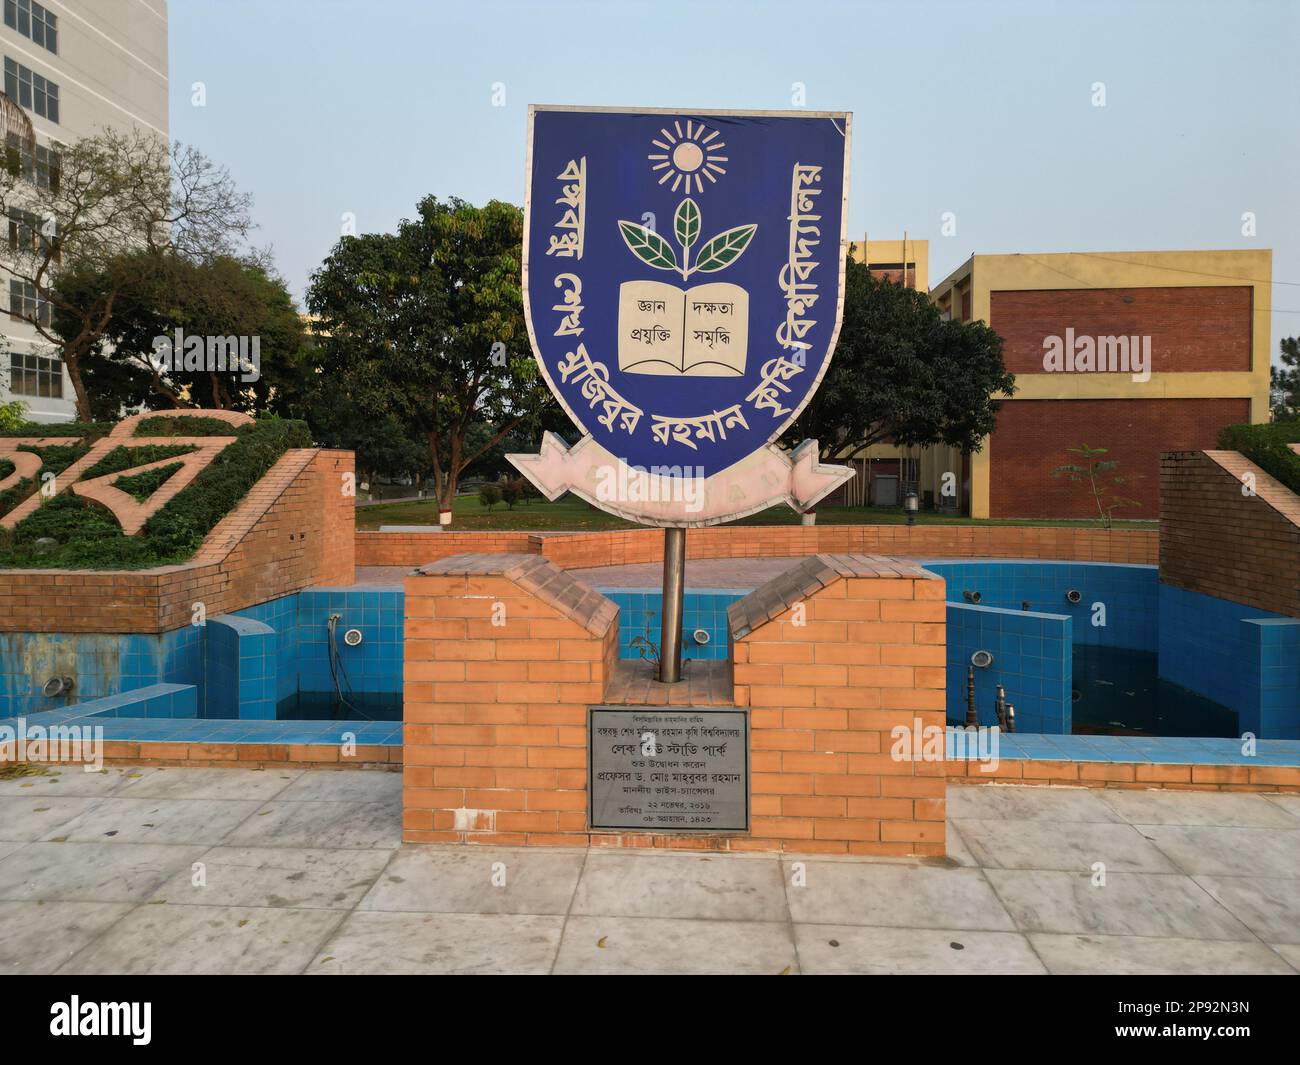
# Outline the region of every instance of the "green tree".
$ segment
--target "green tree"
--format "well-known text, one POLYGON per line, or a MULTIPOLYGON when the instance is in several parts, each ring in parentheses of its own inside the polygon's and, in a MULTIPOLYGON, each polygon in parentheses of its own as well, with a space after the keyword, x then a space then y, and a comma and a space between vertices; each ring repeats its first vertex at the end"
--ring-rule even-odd
POLYGON ((1280 346, 1281 364, 1271 366, 1272 413, 1275 420, 1300 420, 1300 336, 1281 339, 1280 346))
MULTIPOLYGON (((314 351, 308 344, 300 316, 284 282, 257 257, 215 256, 199 261, 172 254, 138 270, 142 280, 118 297, 99 340, 88 350, 83 369, 96 414, 108 417, 122 405, 153 408, 198 407, 258 412, 281 411, 297 405, 312 379, 314 351), (243 374, 200 366, 187 369, 162 364, 157 341, 163 337, 172 347, 178 328, 185 337, 214 338, 223 353, 234 356, 238 339, 243 337, 250 357, 256 349, 256 374, 243 374)), ((56 286, 64 306, 85 305, 110 284, 105 274, 119 268, 117 259, 101 268, 87 263, 60 273, 56 286)), ((56 332, 75 330, 75 318, 60 309, 55 318, 56 332)), ((125 259, 149 257, 150 253, 138 250, 118 258, 125 259)), ((184 349, 174 353, 183 361, 184 349)), ((125 273, 135 268, 121 265, 125 273)))
POLYGON ((38 300, 10 312, 30 324, 62 359, 74 391, 78 419, 91 420, 93 408, 82 370, 86 358, 103 340, 119 301, 154 280, 169 255, 197 261, 235 252, 251 230, 250 197, 239 192, 226 172, 195 149, 137 130, 126 132, 108 130, 61 147, 54 162, 34 159, 24 147, 8 148, 0 175, 0 209, 9 217, 15 238, 3 258, 10 276, 33 287, 38 300), (65 271, 98 275, 101 284, 60 290, 55 279, 65 271))
POLYGON ((817 438, 823 459, 847 459, 872 444, 889 441, 914 446, 944 444, 974 451, 993 429, 998 405, 995 396, 1011 396, 1015 377, 1004 369, 1001 337, 985 324, 944 320, 925 294, 873 276, 867 267, 848 259, 842 328, 830 368, 808 407, 785 435, 784 442, 792 446, 808 438, 817 438))
POLYGON ((522 310, 521 273, 522 211, 495 200, 480 208, 459 200, 428 197, 419 202, 415 219, 401 221, 395 233, 343 237, 313 276, 306 303, 316 317, 322 370, 363 417, 394 416, 426 445, 440 505, 450 509, 460 477, 511 432, 534 423, 552 401, 532 357, 522 310))

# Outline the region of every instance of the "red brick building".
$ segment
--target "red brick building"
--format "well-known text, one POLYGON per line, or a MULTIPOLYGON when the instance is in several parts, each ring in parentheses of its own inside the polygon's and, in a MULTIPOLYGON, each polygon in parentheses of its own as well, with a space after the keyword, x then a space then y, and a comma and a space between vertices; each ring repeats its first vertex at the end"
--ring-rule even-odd
POLYGON ((1218 430, 1226 424, 1267 421, 1271 345, 1268 315, 1271 251, 1109 253, 974 256, 930 291, 942 311, 965 320, 983 319, 1003 336, 1006 367, 1016 375, 1017 395, 1002 406, 994 433, 961 470, 964 510, 976 517, 1064 518, 1097 516, 1090 487, 1052 474, 1059 465, 1081 461, 1066 450, 1084 445, 1106 449, 1126 483, 1114 490, 1140 504, 1115 511, 1119 518, 1156 519, 1159 511, 1159 465, 1161 452, 1213 448, 1218 430))

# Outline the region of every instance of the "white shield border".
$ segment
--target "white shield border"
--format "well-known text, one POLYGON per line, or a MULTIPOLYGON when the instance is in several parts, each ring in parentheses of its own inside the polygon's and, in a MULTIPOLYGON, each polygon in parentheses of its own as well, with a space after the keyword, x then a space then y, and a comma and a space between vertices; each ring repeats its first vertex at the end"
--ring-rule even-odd
MULTIPOLYGON (((842 182, 841 222, 835 319, 827 351, 818 375, 795 409, 769 433, 763 446, 768 447, 796 421, 817 391, 830 365, 842 324, 845 293, 849 181, 850 177, 852 112, 746 110, 674 108, 636 108, 613 106, 587 107, 583 106, 530 104, 528 108, 522 255, 522 299, 527 330, 532 352, 549 389, 576 428, 581 430, 584 421, 576 415, 553 380, 540 351, 532 318, 529 295, 533 160, 535 117, 538 112, 562 112, 649 115, 791 118, 798 119, 821 118, 842 122, 842 133, 845 139, 842 182)), ((636 521, 639 512, 625 505, 616 511, 602 503, 589 500, 602 509, 636 521)), ((666 521, 662 518, 645 515, 644 520, 653 525, 693 525, 690 521, 666 521)), ((743 456, 730 466, 715 472, 714 476, 724 473, 750 457, 743 456)), ((771 502, 785 498, 783 493, 771 502)), ((759 447, 751 456, 764 449, 759 447)))

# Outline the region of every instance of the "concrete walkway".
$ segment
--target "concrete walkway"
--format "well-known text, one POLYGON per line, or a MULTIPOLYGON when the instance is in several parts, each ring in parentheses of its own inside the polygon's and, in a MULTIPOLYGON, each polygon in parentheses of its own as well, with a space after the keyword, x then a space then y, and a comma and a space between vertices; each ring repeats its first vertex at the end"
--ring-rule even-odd
POLYGON ((1300 796, 982 786, 949 788, 949 860, 899 861, 569 850, 400 847, 400 773, 144 767, 87 774, 75 769, 0 782, 0 973, 741 972, 745 973, 908 972, 1074 972, 1291 973, 1300 968, 1300 796))

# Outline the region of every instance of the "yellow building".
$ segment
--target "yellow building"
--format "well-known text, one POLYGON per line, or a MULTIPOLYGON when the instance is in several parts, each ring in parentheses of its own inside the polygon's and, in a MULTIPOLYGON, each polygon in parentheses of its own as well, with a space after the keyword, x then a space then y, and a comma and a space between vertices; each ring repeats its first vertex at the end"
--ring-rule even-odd
POLYGON ((1118 491, 1138 504, 1115 512, 1117 517, 1149 520, 1158 517, 1158 470, 1161 451, 1213 448, 1218 430, 1226 424, 1267 421, 1269 404, 1271 250, 975 255, 936 285, 930 296, 949 317, 987 322, 1003 337, 1005 367, 1016 375, 1016 395, 1002 405, 994 433, 970 459, 965 477, 972 517, 1096 517, 1091 493, 1051 472, 1072 460, 1068 448, 1105 448, 1126 482, 1118 491))

